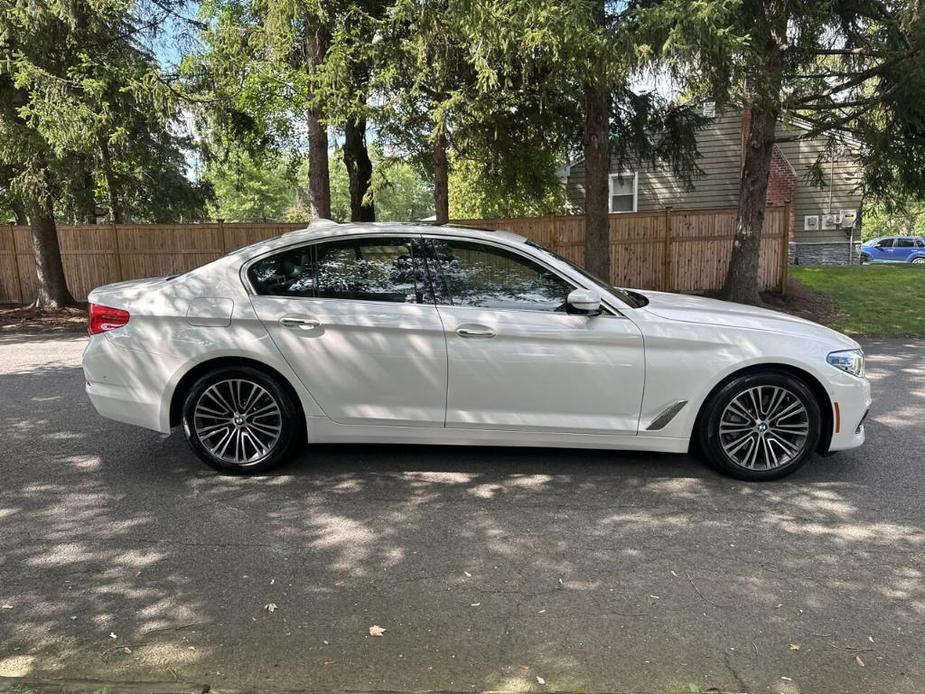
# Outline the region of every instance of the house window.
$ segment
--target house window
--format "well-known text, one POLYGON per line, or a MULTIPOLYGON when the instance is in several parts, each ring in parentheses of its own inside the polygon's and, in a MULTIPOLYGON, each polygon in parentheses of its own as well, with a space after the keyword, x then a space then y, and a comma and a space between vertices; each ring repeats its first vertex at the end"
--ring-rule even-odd
POLYGON ((637 212, 638 184, 638 173, 632 172, 626 172, 622 174, 611 174, 609 178, 609 212, 613 213, 620 212, 637 212))

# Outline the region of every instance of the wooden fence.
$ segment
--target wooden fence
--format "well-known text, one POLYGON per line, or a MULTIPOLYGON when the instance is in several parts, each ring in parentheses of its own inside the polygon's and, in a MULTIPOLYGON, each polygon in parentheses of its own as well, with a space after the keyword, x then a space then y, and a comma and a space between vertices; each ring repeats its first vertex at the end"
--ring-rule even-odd
MULTIPOLYGON (((721 289, 725 278, 734 240, 736 211, 733 207, 696 210, 678 210, 667 208, 657 212, 611 214, 609 218, 612 261, 611 283, 617 286, 687 292, 701 292, 721 289)), ((454 225, 508 230, 526 237, 580 265, 584 265, 584 217, 572 215, 505 219, 453 220, 454 225)), ((787 281, 790 208, 786 206, 767 207, 760 249, 759 280, 761 288, 785 290, 787 281)))
MULTIPOLYGON (((83 301, 94 287, 122 280, 174 274, 208 263, 235 249, 306 226, 302 223, 283 224, 210 223, 183 225, 108 225, 58 226, 58 232, 67 283, 74 298, 83 301)), ((731 251, 736 217, 735 209, 687 210, 666 210, 658 212, 616 214, 609 216, 613 265, 612 283, 618 286, 681 291, 707 291, 721 288, 731 251)), ((584 221, 582 216, 553 216, 536 218, 454 220, 453 225, 509 230, 524 235, 581 265, 584 253, 584 221)), ((36 282, 32 247, 29 227, 12 225, 0 230, 0 303, 30 303, 36 296, 36 282)), ((768 207, 761 245, 760 278, 762 288, 781 288, 786 282, 789 208, 768 207)))

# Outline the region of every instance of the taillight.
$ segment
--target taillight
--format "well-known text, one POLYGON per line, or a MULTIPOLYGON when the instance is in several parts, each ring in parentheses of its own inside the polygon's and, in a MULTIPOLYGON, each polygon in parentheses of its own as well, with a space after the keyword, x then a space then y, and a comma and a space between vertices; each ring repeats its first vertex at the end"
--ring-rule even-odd
POLYGON ((124 310, 95 304, 89 304, 89 316, 88 331, 90 335, 95 335, 121 327, 125 325, 129 322, 130 316, 129 312, 124 310))

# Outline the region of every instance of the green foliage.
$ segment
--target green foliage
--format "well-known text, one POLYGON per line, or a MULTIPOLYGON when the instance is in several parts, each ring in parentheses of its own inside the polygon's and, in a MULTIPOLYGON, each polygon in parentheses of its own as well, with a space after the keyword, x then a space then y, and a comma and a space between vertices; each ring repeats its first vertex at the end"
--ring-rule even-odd
POLYGON ((434 214, 433 185, 422 178, 416 168, 410 162, 399 159, 381 157, 375 148, 373 186, 376 214, 376 218, 381 221, 418 221, 434 214))
MULTIPOLYGON (((214 188, 215 200, 209 208, 209 216, 231 222, 260 221, 308 221, 310 216, 307 201, 308 162, 305 158, 270 154, 260 157, 238 149, 222 160, 212 159, 204 173, 204 180, 214 188)), ((375 164, 373 186, 377 218, 383 221, 414 221, 433 214, 433 193, 429 183, 423 180, 411 164, 403 160, 385 157, 375 146, 371 152, 375 164)), ((340 152, 336 150, 331 153, 329 162, 331 178, 332 220, 340 222, 350 221, 350 213, 348 176, 340 152)))
POLYGON ((10 172, 9 191, 20 199, 44 195, 53 197, 57 214, 66 219, 92 217, 95 204, 119 198, 124 215, 145 219, 200 217, 208 190, 191 184, 185 177, 184 142, 173 134, 178 111, 176 101, 152 56, 134 41, 141 35, 141 3, 124 0, 81 0, 38 4, 24 0, 10 0, 0 15, 0 164, 10 172))
POLYGON ((899 206, 886 206, 882 204, 872 205, 864 209, 863 226, 863 236, 865 240, 882 236, 901 235, 910 235, 925 236, 925 201, 918 200, 907 202, 899 206))
POLYGON ((524 155, 534 164, 532 181, 517 180, 513 183, 504 176, 492 171, 480 161, 455 159, 450 176, 450 219, 469 219, 562 214, 564 206, 564 188, 556 173, 558 163, 547 151, 535 150, 524 155))
POLYGON ((215 201, 209 208, 209 216, 231 222, 275 221, 283 219, 295 200, 297 187, 296 173, 290 163, 284 160, 267 157, 260 160, 245 152, 239 152, 223 161, 213 160, 203 175, 213 186, 215 193, 215 201))

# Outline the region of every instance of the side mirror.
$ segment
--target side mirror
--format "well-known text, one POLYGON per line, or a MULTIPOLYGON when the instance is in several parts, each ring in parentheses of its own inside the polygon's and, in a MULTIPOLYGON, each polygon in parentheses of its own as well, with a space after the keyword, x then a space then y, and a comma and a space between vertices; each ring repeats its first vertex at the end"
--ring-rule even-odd
POLYGON ((566 300, 569 312, 594 316, 601 314, 601 299, 600 295, 593 291, 584 289, 574 289, 568 296, 566 300))

